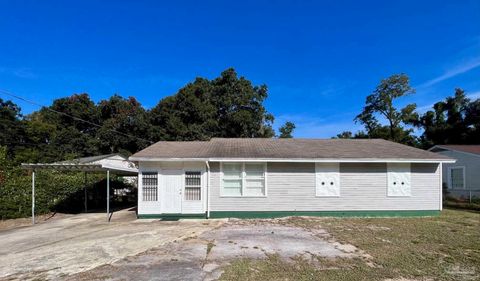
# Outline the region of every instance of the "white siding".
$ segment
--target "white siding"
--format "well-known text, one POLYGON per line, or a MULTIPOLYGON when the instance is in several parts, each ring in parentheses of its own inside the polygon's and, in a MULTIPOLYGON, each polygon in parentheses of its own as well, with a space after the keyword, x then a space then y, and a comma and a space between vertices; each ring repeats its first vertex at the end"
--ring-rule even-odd
POLYGON ((340 184, 341 188, 339 197, 315 197, 315 163, 276 163, 270 162, 267 166, 267 183, 268 196, 264 198, 229 198, 220 196, 220 182, 219 163, 210 163, 211 171, 211 186, 210 207, 211 211, 324 211, 347 210, 440 210, 440 177, 438 164, 411 164, 411 197, 387 197, 387 175, 385 163, 340 163, 340 184))
POLYGON ((448 168, 451 167, 465 166, 465 189, 476 189, 480 190, 480 156, 473 155, 454 151, 442 151, 437 153, 456 159, 456 163, 449 163, 443 164, 443 182, 445 186, 448 186, 448 168))
POLYGON ((176 169, 184 171, 198 171, 202 172, 202 180, 201 178, 202 187, 201 200, 197 201, 185 200, 184 180, 183 179, 182 205, 182 214, 195 214, 204 213, 206 210, 206 182, 207 178, 206 171, 206 166, 204 162, 140 162, 139 165, 138 198, 138 214, 160 214, 164 213, 161 202, 164 195, 162 188, 162 170, 174 170, 176 169), (142 192, 141 175, 142 171, 151 172, 157 171, 159 173, 158 178, 158 196, 159 200, 155 202, 146 202, 142 201, 142 192))

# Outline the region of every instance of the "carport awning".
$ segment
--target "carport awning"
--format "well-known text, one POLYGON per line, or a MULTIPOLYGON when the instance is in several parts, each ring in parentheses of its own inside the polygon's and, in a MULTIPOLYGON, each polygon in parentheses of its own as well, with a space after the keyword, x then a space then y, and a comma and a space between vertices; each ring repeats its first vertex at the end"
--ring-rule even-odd
POLYGON ((23 169, 32 170, 47 170, 70 171, 93 172, 103 172, 110 171, 118 175, 125 176, 134 176, 138 175, 138 170, 135 168, 128 169, 128 168, 109 166, 104 165, 100 164, 81 164, 59 163, 22 163, 21 165, 23 169))
MULTIPOLYGON (((108 155, 103 155, 80 158, 58 162, 50 163, 22 163, 21 168, 32 171, 32 223, 35 224, 35 170, 46 170, 69 171, 85 172, 85 180, 86 178, 86 172, 106 172, 107 180, 106 179, 107 189, 107 220, 110 221, 110 172, 120 176, 138 176, 138 170, 134 163, 130 161, 125 157, 119 154, 106 154, 108 155)), ((87 191, 85 187, 85 211, 87 211, 87 191)))

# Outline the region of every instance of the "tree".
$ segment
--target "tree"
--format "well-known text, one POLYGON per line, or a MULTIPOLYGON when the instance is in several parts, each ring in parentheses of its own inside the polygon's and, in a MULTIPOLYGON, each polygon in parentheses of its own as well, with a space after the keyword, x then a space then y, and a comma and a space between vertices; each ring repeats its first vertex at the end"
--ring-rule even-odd
POLYGON ((338 133, 336 137, 333 138, 344 139, 352 139, 353 137, 353 135, 351 131, 345 131, 343 132, 339 134, 338 133))
POLYGON ((422 147, 427 148, 437 144, 472 144, 479 143, 480 139, 479 135, 480 121, 480 100, 478 99, 472 102, 466 96, 464 90, 457 88, 453 96, 447 98, 443 101, 438 102, 433 105, 433 108, 422 115, 411 121, 411 123, 418 128, 423 129, 423 133, 420 138, 422 147))
POLYGON ((255 86, 248 80, 243 77, 238 77, 234 69, 230 68, 221 73, 220 77, 210 80, 203 78, 198 78, 181 89, 174 95, 163 99, 160 103, 149 112, 151 122, 154 126, 152 133, 153 139, 176 140, 207 140, 213 137, 274 137, 274 132, 272 128, 273 116, 267 112, 263 104, 268 95, 266 85, 255 86))
POLYGON ((120 152, 127 155, 142 149, 151 144, 149 140, 149 136, 151 124, 149 122, 148 115, 146 111, 134 97, 124 98, 119 95, 115 94, 107 100, 103 100, 99 102, 98 107, 102 127, 98 129, 96 136, 100 142, 98 145, 101 153, 111 153, 120 152))
POLYGON ((68 97, 58 99, 54 100, 51 106, 41 108, 40 110, 32 113, 24 118, 27 142, 30 144, 26 149, 17 151, 16 155, 17 161, 26 162, 48 162, 89 155, 98 154, 98 140, 96 136, 97 127, 90 123, 98 124, 99 120, 97 107, 87 94, 82 94, 74 94, 68 97), (85 120, 89 123, 80 120, 85 120))
POLYGON ((193 83, 189 83, 176 94, 165 98, 160 101, 158 105, 149 112, 151 125, 153 123, 152 139, 157 140, 206 140, 213 136, 214 131, 218 125, 218 121, 216 117, 216 110, 210 99, 210 94, 212 86, 209 80, 202 78, 197 78, 193 83))
POLYGON ((22 118, 21 111, 20 107, 11 101, 9 100, 5 101, 0 98, 0 146, 7 146, 6 153, 9 157, 12 157, 15 151, 23 149, 26 144, 25 135, 25 125, 21 118, 22 118))
POLYGON ((469 103, 466 108, 465 111, 465 122, 466 122, 470 132, 467 138, 467 142, 473 144, 479 144, 480 142, 480 99, 476 99, 475 101, 469 103))
POLYGON ((279 128, 279 132, 280 132, 279 138, 293 138, 292 134, 294 130, 296 127, 294 123, 287 121, 284 125, 279 128))
POLYGON ((371 95, 367 96, 366 100, 366 104, 362 111, 354 120, 363 124, 369 137, 374 138, 382 138, 398 142, 410 144, 414 144, 415 138, 410 134, 414 131, 411 129, 406 129, 401 125, 406 124, 417 118, 415 110, 417 105, 410 104, 399 110, 395 107, 394 103, 397 99, 415 92, 410 85, 408 76, 404 74, 397 74, 381 81, 371 95), (387 121, 388 125, 382 125, 378 119, 379 116, 387 121))

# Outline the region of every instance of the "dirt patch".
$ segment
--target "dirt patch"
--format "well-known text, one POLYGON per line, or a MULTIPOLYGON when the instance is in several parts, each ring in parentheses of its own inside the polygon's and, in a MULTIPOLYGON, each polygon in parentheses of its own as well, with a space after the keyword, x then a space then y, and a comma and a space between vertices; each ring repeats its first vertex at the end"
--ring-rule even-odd
MULTIPOLYGON (((27 218, 21 218, 15 219, 1 220, 0 223, 0 231, 8 230, 26 226, 30 226, 32 225, 32 221, 31 217, 27 218)), ((47 222, 49 222, 67 217, 72 215, 60 213, 49 213, 47 214, 39 215, 35 217, 36 223, 37 224, 41 224, 47 222)))

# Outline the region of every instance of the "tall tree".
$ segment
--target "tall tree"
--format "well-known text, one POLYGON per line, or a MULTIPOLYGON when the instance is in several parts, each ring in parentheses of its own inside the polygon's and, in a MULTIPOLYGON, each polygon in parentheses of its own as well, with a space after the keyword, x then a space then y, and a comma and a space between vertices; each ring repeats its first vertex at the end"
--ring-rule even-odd
POLYGON ((124 98, 115 94, 107 100, 102 100, 98 105, 102 127, 97 132, 97 138, 100 140, 99 147, 101 153, 108 153, 121 152, 125 154, 130 154, 142 149, 151 144, 149 140, 150 126, 147 113, 138 101, 134 97, 124 98))
POLYGON ((467 138, 467 142, 473 144, 480 144, 480 99, 476 99, 475 101, 470 102, 467 106, 465 110, 465 122, 466 122, 469 129, 469 134, 467 138))
POLYGON ((367 96, 366 100, 366 104, 362 111, 354 120, 364 125, 369 137, 376 138, 382 138, 402 143, 413 144, 415 139, 412 135, 413 129, 405 129, 403 125, 407 124, 416 118, 416 104, 410 104, 399 110, 395 107, 395 101, 399 98, 415 92, 410 85, 408 76, 404 74, 396 74, 382 80, 371 95, 367 96), (382 125, 378 118, 386 119, 387 125, 382 125))
POLYGON ((6 152, 11 158, 15 151, 21 149, 26 145, 25 134, 25 125, 22 121, 21 108, 10 100, 3 101, 0 97, 0 146, 4 146, 8 148, 6 152))
POLYGON ((218 125, 218 121, 216 118, 216 110, 209 98, 210 97, 211 85, 209 80, 202 78, 197 78, 193 83, 189 83, 176 94, 165 98, 160 101, 158 105, 149 112, 151 123, 153 124, 152 139, 157 140, 205 140, 211 138, 218 125))
POLYGON ((150 116, 154 129, 152 134, 155 139, 176 140, 205 140, 215 137, 274 137, 274 132, 272 128, 273 116, 267 112, 263 104, 267 96, 267 89, 265 85, 255 86, 246 78, 238 76, 234 69, 230 68, 221 73, 220 77, 210 80, 203 78, 198 78, 193 82, 188 84, 174 95, 164 99, 150 111, 150 116))
POLYGON ((98 141, 95 137, 98 128, 90 124, 80 120, 81 119, 95 124, 99 122, 98 112, 95 104, 86 93, 81 94, 74 94, 68 97, 58 99, 54 100, 51 106, 41 108, 40 110, 25 117, 28 142, 36 145, 18 153, 18 157, 23 161, 43 161, 47 162, 64 159, 96 154, 98 153, 98 141))
POLYGON ((479 143, 480 139, 479 135, 480 121, 480 99, 472 102, 467 97, 463 89, 457 88, 453 96, 447 98, 443 101, 438 102, 433 105, 433 108, 410 122, 420 129, 423 129, 423 133, 420 138, 423 147, 427 148, 437 144, 460 144, 479 143))
POLYGON ((289 121, 287 121, 284 125, 279 128, 279 132, 280 132, 279 138, 293 138, 293 136, 292 134, 295 128, 296 128, 295 124, 289 121))

